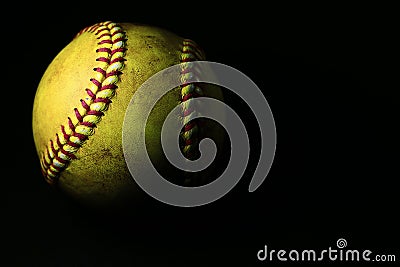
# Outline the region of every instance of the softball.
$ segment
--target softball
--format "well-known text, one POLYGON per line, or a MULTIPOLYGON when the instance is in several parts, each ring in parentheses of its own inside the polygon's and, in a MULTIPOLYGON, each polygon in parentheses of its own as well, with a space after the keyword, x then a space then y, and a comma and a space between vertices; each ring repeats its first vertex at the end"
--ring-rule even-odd
MULTIPOLYGON (((204 52, 194 41, 183 38, 167 30, 154 26, 129 23, 117 23, 106 21, 84 28, 62 49, 49 65, 41 78, 34 98, 32 119, 33 135, 42 173, 45 181, 78 202, 94 207, 111 206, 134 199, 139 202, 144 195, 129 173, 124 157, 122 145, 122 129, 125 112, 132 97, 137 89, 152 75, 166 68, 180 63, 198 60, 205 60, 204 52)), ((222 89, 210 84, 185 84, 168 92, 154 107, 146 124, 146 138, 147 152, 157 170, 173 182, 181 185, 198 183, 211 177, 212 169, 192 177, 176 170, 166 161, 160 142, 161 126, 169 111, 181 103, 199 96, 205 96, 223 100, 222 89)), ((223 146, 224 132, 210 121, 193 120, 186 123, 185 116, 191 111, 187 109, 177 120, 182 121, 181 150, 188 160, 196 158, 198 154, 198 143, 205 133, 212 138, 218 147, 223 146)), ((145 155, 139 155, 136 160, 140 163, 145 155)))

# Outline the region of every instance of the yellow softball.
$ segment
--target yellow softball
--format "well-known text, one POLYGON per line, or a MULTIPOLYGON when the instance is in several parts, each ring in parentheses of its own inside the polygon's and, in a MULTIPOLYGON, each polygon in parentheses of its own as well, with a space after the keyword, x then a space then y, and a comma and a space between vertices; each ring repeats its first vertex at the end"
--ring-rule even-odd
MULTIPOLYGON (((97 207, 113 205, 143 195, 128 171, 124 158, 122 146, 122 128, 125 112, 135 91, 153 74, 178 63, 205 59, 204 52, 194 41, 183 38, 167 30, 147 25, 140 25, 129 23, 116 23, 107 21, 99 23, 81 30, 66 47, 62 49, 49 65, 39 83, 34 101, 32 121, 34 140, 41 168, 45 181, 82 203, 97 207)), ((173 169, 166 163, 159 143, 162 121, 171 109, 182 102, 201 95, 216 98, 222 100, 222 92, 218 87, 210 85, 188 84, 172 90, 157 103, 150 116, 146 126, 148 138, 148 152, 154 165, 162 172, 168 173, 176 182, 186 179, 176 172, 178 177, 174 177, 173 169)), ((217 144, 222 144, 223 136, 221 129, 212 125, 208 122, 201 124, 195 121, 185 122, 183 116, 182 145, 182 152, 188 159, 196 157, 198 141, 204 128, 217 144)), ((139 156, 138 163, 142 160, 139 156)))

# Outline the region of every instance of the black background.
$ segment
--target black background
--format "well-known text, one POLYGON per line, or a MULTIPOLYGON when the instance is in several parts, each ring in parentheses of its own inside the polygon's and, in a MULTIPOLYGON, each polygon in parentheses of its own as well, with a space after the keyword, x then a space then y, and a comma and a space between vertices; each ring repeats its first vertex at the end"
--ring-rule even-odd
POLYGON ((272 249, 323 249, 336 246, 336 239, 345 238, 352 249, 368 249, 380 254, 398 254, 398 171, 398 117, 399 111, 398 72, 395 36, 399 33, 395 26, 396 16, 390 6, 303 5, 262 6, 247 2, 223 4, 200 2, 140 5, 136 3, 109 3, 105 5, 94 2, 87 5, 62 4, 51 6, 35 5, 12 9, 12 20, 3 25, 3 55, 7 76, 3 89, 3 117, 2 121, 3 151, 2 194, 5 198, 2 214, 2 261, 13 266, 216 266, 241 263, 251 267, 269 264, 256 261, 256 252, 266 244, 272 249), (179 208, 165 205, 148 197, 146 206, 123 216, 108 216, 83 209, 50 189, 41 176, 39 163, 34 146, 31 125, 31 114, 35 90, 48 64, 81 28, 106 20, 143 23, 161 27, 196 41, 206 52, 208 60, 230 65, 250 77, 264 93, 274 114, 278 141, 275 159, 269 175, 261 187, 253 193, 248 193, 247 188, 255 168, 259 138, 255 123, 247 107, 234 99, 228 101, 246 121, 251 136, 252 154, 246 174, 232 191, 215 203, 195 208, 179 208))

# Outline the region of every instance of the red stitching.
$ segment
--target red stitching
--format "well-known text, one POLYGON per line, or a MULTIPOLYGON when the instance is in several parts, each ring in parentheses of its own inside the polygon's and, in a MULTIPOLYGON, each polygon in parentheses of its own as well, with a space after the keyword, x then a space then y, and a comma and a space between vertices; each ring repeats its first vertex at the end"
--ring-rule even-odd
MULTIPOLYGON (((61 132, 66 143, 62 144, 59 134, 56 132, 56 139, 55 139, 58 149, 55 148, 53 140, 50 140, 50 144, 45 149, 41 159, 42 172, 45 177, 47 182, 53 184, 61 171, 65 169, 70 160, 76 159, 75 152, 68 151, 64 149, 65 145, 78 149, 88 137, 88 135, 76 132, 76 127, 69 116, 68 119, 68 127, 70 128, 71 134, 68 135, 64 125, 61 125, 61 132), (71 136, 77 138, 80 142, 75 143, 70 140, 71 136), (54 156, 51 158, 49 148, 54 156), (64 166, 54 163, 57 161, 64 166), (46 159, 47 156, 50 164, 46 159), (65 155, 62 157, 59 155, 65 155)), ((122 41, 126 41, 126 37, 120 37, 112 41, 111 37, 117 34, 125 34, 116 24, 111 25, 110 21, 105 23, 101 23, 82 29, 74 38, 86 32, 90 32, 95 34, 97 39, 100 39, 104 37, 109 37, 98 42, 98 45, 107 44, 114 44, 122 41), (112 34, 111 33, 112 29, 117 29, 112 34)), ((77 108, 74 108, 74 112, 79 125, 82 125, 91 128, 95 128, 96 124, 92 122, 83 121, 85 115, 92 115, 100 117, 105 115, 102 111, 90 110, 90 105, 84 100, 80 98, 80 102, 86 113, 82 115, 77 108)), ((96 61, 104 62, 110 65, 117 62, 122 62, 126 60, 121 55, 110 62, 110 59, 115 53, 120 52, 124 53, 127 48, 120 47, 112 49, 104 47, 96 48, 97 53, 103 52, 108 54, 108 57, 102 56, 96 58, 96 61)), ((106 105, 104 111, 112 101, 107 98, 96 97, 96 94, 87 87, 85 90, 90 99, 94 103, 103 103, 106 105)), ((118 86, 114 84, 107 84, 103 85, 100 81, 95 78, 91 78, 90 81, 96 86, 98 91, 109 89, 114 90, 118 88, 118 86)), ((93 69, 93 71, 100 73, 104 79, 111 76, 118 76, 123 73, 119 70, 108 72, 104 69, 98 67, 93 69)), ((111 98, 114 92, 111 92, 111 98)))
POLYGON ((86 135, 75 132, 74 133, 73 131, 72 136, 76 137, 81 141, 83 141, 87 139, 87 136, 86 135))
POLYGON ((122 37, 118 38, 112 41, 113 45, 114 44, 121 41, 126 41, 125 37, 122 37))
MULTIPOLYGON (((61 158, 57 155, 56 154, 55 159, 61 163, 65 164, 65 163, 69 162, 66 160, 61 158)), ((54 165, 56 164, 52 164, 52 167, 56 166, 54 165)))
POLYGON ((107 27, 103 27, 105 28, 99 30, 94 34, 97 35, 102 32, 105 31, 109 32, 108 31, 108 28, 107 27))
POLYGON ((70 117, 68 117, 68 123, 69 127, 73 132, 75 129, 75 127, 70 117))
POLYGON ((194 93, 190 93, 182 97, 182 102, 184 102, 192 98, 196 97, 196 94, 194 93))
POLYGON ((81 103, 83 108, 88 111, 89 109, 90 111, 90 107, 84 100, 80 99, 81 103))
POLYGON ((42 161, 46 168, 46 169, 49 168, 50 164, 48 163, 47 162, 45 156, 45 154, 49 155, 48 150, 47 148, 46 151, 43 155, 42 157, 42 161))
POLYGON ((100 61, 104 62, 109 63, 109 59, 104 57, 100 57, 96 59, 96 61, 100 61))
POLYGON ((57 151, 55 150, 54 145, 52 140, 50 140, 50 144, 52 152, 53 152, 55 155, 57 151))
POLYGON ((183 70, 182 69, 181 74, 184 74, 191 73, 193 70, 189 68, 183 70))
POLYGON ((96 128, 97 127, 94 123, 84 121, 82 122, 81 122, 78 124, 92 128, 96 128))
POLYGON ((126 61, 126 59, 119 57, 120 58, 116 58, 110 61, 109 65, 110 63, 110 65, 116 62, 121 62, 126 61))
POLYGON ((97 39, 101 39, 103 37, 107 36, 111 37, 111 34, 107 32, 108 33, 105 33, 101 35, 98 37, 97 38, 97 39))
POLYGON ((50 168, 48 169, 47 170, 47 171, 54 175, 57 175, 57 173, 56 173, 50 168))
POLYGON ((185 141, 185 145, 190 145, 194 143, 194 140, 192 139, 186 139, 185 141))
POLYGON ((106 40, 103 40, 97 43, 99 45, 107 43, 108 44, 112 44, 112 41, 108 39, 104 39, 106 40))
POLYGON ((99 24, 94 24, 96 25, 91 26, 88 31, 92 33, 96 31, 100 26, 99 24))
MULTIPOLYGON (((185 133, 199 126, 199 121, 195 119, 196 120, 192 120, 185 124, 182 131, 183 145, 186 149, 184 151, 187 158, 191 159, 196 156, 197 152, 191 148, 197 143, 199 139, 199 135, 197 131, 191 133, 190 135, 186 136, 185 133)), ((198 47, 196 43, 188 39, 184 39, 182 49, 181 63, 185 63, 190 62, 197 60, 203 59, 203 51, 198 47), (189 47, 191 50, 187 51, 189 47)), ((184 80, 181 86, 182 90, 187 86, 194 83, 191 76, 192 75, 186 76, 190 73, 195 75, 197 71, 189 66, 181 71, 181 75, 185 75, 184 80)), ((190 99, 198 97, 200 94, 191 88, 190 89, 194 91, 189 91, 183 95, 183 90, 181 101, 182 103, 190 99)), ((196 110, 192 107, 183 109, 182 115, 184 117, 189 116, 196 110)), ((201 88, 197 84, 196 85, 197 88, 201 88)))
POLYGON ((52 165, 52 168, 56 169, 58 172, 62 170, 62 168, 58 166, 54 165, 52 165))
POLYGON ((107 48, 99 48, 95 50, 97 51, 95 52, 102 52, 111 53, 111 49, 107 48))
POLYGON ((100 68, 93 68, 93 70, 100 73, 104 76, 106 76, 106 71, 100 68))
POLYGON ((61 148, 61 152, 71 159, 76 159, 76 156, 72 153, 65 150, 61 148))
POLYGON ((105 75, 106 78, 112 76, 119 75, 122 73, 119 71, 112 71, 105 75))
POLYGON ((67 140, 69 139, 69 135, 66 133, 65 128, 62 124, 61 127, 61 129, 64 139, 67 140))
POLYGON ((82 122, 83 121, 83 117, 82 116, 77 108, 74 108, 74 111, 75 115, 79 122, 82 122))
POLYGON ((68 145, 75 148, 79 148, 80 146, 80 144, 77 144, 71 141, 68 141, 67 144, 68 145))
POLYGON ((56 142, 58 146, 58 147, 62 147, 62 146, 58 133, 56 133, 56 142))
POLYGON ((115 89, 118 87, 114 84, 107 84, 109 85, 105 85, 100 88, 99 91, 102 91, 108 89, 115 89))
POLYGON ((101 97, 94 99, 93 103, 94 101, 94 103, 98 103, 100 102, 108 104, 112 103, 112 101, 110 99, 106 98, 99 98, 101 97))
POLYGON ((190 109, 188 109, 184 110, 183 115, 183 116, 187 116, 194 112, 194 109, 192 108, 190 109))
POLYGON ((87 93, 91 98, 92 100, 97 96, 89 89, 87 88, 85 89, 87 93))
POLYGON ((94 78, 91 78, 90 81, 98 88, 102 87, 101 86, 101 82, 100 82, 94 78))
POLYGON ((185 62, 192 62, 193 60, 194 59, 186 58, 184 59, 183 59, 180 61, 184 63, 185 62))
POLYGON ((185 130, 186 132, 190 130, 196 126, 196 122, 192 120, 193 121, 188 122, 190 123, 185 124, 184 128, 184 132, 185 130))
POLYGON ((91 26, 86 27, 79 31, 74 37, 75 38, 86 32, 90 32, 92 33, 100 27, 100 23, 96 23, 98 24, 95 24, 91 26))
POLYGON ((111 36, 113 36, 120 33, 126 33, 121 29, 119 30, 118 30, 111 34, 111 36))
POLYGON ((112 50, 110 54, 111 54, 111 56, 118 52, 125 52, 126 50, 126 48, 118 48, 113 50, 112 50))
POLYGON ((104 115, 104 113, 100 111, 92 110, 91 110, 86 113, 89 115, 91 115, 100 116, 100 117, 104 115))
POLYGON ((51 159, 50 153, 48 149, 47 147, 47 152, 46 150, 48 158, 51 159))

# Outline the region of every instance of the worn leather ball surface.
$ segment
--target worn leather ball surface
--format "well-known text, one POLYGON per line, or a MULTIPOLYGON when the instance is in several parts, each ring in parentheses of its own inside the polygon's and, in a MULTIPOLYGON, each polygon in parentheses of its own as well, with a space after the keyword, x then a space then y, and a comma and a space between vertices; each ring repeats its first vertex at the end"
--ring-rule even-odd
MULTIPOLYGON (((103 22, 83 29, 71 41, 51 62, 39 82, 34 101, 32 123, 34 140, 45 181, 80 203, 93 207, 102 207, 117 206, 129 200, 140 201, 144 194, 132 178, 127 168, 122 149, 122 127, 125 113, 132 96, 142 83, 154 74, 172 65, 194 60, 204 60, 204 53, 195 42, 181 37, 165 29, 140 24, 103 22)), ((181 86, 166 94, 156 105, 150 116, 146 126, 146 138, 148 153, 155 167, 179 185, 184 180, 182 172, 175 170, 165 159, 160 142, 160 135, 162 122, 172 108, 188 98, 197 96, 195 91, 184 94, 181 86)), ((223 131, 210 122, 205 122, 194 127, 204 130, 213 138, 219 148, 223 145, 223 131)), ((202 84, 200 94, 222 100, 222 92, 217 86, 202 84)), ((193 131, 187 151, 196 154, 199 131, 193 131)), ((140 162, 145 155, 135 155, 135 160, 140 162)), ((211 173, 206 171, 202 173, 203 179, 211 173)))

